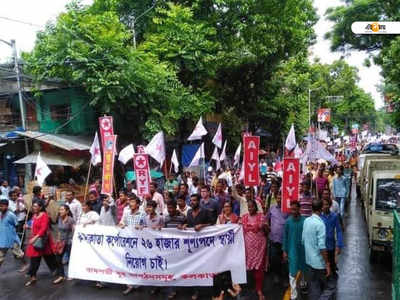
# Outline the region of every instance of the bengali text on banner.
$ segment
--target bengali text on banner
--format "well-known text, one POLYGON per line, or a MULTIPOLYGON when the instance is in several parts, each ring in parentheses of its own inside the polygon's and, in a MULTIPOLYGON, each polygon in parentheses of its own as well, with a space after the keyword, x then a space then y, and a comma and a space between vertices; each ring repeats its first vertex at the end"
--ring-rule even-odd
POLYGON ((226 271, 231 271, 233 283, 241 284, 246 282, 246 266, 244 241, 242 227, 235 224, 231 225, 221 225, 208 227, 199 232, 189 229, 185 230, 171 229, 154 230, 147 228, 141 230, 130 228, 121 229, 116 227, 99 225, 77 226, 74 235, 68 276, 77 279, 126 284, 157 286, 212 286, 214 275, 226 271))

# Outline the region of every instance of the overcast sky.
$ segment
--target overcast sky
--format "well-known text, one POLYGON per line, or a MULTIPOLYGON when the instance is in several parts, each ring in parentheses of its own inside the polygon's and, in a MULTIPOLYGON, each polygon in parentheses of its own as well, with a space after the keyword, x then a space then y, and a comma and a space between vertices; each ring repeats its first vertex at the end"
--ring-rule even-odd
MULTIPOLYGON (((19 50, 28 51, 32 49, 35 41, 36 31, 43 27, 48 20, 54 20, 59 13, 65 10, 65 5, 70 0, 0 0, 0 39, 6 40, 15 39, 19 50), (8 20, 2 18, 9 18, 23 21, 29 23, 36 24, 32 25, 22 24, 8 20)), ((341 5, 341 1, 337 0, 314 0, 314 6, 317 8, 320 19, 315 28, 318 37, 317 44, 311 48, 314 57, 319 57, 322 63, 330 63, 335 60, 340 58, 341 53, 332 53, 330 50, 330 42, 323 38, 324 34, 332 27, 332 23, 325 20, 323 15, 328 7, 341 5)), ((377 86, 382 80, 379 74, 380 68, 374 65, 369 68, 364 67, 363 63, 367 55, 358 51, 353 53, 344 59, 351 65, 359 68, 360 86, 374 97, 376 108, 382 107, 383 103, 382 97, 377 90, 377 86)), ((0 43, 0 60, 11 56, 11 51, 9 47, 3 43, 0 43)), ((89 4, 93 0, 84 0, 83 2, 89 4)))

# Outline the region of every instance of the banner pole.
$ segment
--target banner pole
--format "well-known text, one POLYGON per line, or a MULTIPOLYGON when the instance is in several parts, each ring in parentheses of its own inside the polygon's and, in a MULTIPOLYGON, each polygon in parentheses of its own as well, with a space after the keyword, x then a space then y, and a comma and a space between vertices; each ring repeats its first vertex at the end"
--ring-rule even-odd
POLYGON ((89 166, 87 177, 85 188, 84 195, 84 204, 86 201, 87 196, 89 181, 91 170, 92 164, 90 161, 89 166))

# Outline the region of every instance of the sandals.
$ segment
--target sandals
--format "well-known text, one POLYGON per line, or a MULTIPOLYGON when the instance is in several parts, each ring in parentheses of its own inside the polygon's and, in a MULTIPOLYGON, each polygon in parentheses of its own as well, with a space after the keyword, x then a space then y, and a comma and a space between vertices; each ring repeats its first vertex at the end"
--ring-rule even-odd
POLYGON ((58 278, 53 281, 53 284, 58 284, 64 281, 65 278, 63 276, 59 276, 58 278))
POLYGON ((199 292, 197 291, 195 291, 191 298, 193 300, 197 300, 199 297, 199 292))
POLYGON ((98 282, 97 284, 96 282, 96 286, 99 290, 100 289, 104 288, 104 285, 102 283, 98 282))
POLYGON ((129 287, 123 291, 123 295, 127 295, 131 293, 134 289, 134 287, 129 287))
POLYGON ((25 283, 25 287, 28 287, 36 283, 37 281, 37 279, 33 279, 29 280, 29 281, 25 283))
POLYGON ((18 270, 19 273, 24 273, 29 269, 29 265, 27 264, 23 266, 22 265, 21 269, 18 270))
POLYGON ((172 292, 168 295, 168 299, 170 300, 174 299, 177 295, 177 293, 176 292, 172 292))

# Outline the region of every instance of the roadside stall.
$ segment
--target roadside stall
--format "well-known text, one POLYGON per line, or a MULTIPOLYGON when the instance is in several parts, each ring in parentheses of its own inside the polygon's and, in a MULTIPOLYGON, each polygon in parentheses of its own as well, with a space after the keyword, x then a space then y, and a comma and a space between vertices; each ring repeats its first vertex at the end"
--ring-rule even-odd
MULTIPOLYGON (((51 134, 46 134, 38 132, 27 131, 17 133, 21 135, 30 138, 34 140, 34 151, 28 155, 14 162, 16 164, 23 164, 27 167, 30 166, 33 172, 39 152, 42 159, 48 165, 52 172, 46 179, 42 189, 43 195, 52 195, 57 202, 62 203, 65 201, 65 195, 67 191, 74 191, 76 198, 82 202, 84 198, 85 188, 89 159, 90 138, 78 136, 74 136, 51 134)), ((36 182, 33 180, 25 184, 27 194, 31 194, 36 182)))

